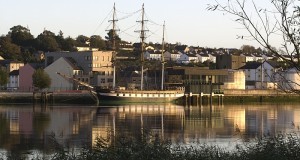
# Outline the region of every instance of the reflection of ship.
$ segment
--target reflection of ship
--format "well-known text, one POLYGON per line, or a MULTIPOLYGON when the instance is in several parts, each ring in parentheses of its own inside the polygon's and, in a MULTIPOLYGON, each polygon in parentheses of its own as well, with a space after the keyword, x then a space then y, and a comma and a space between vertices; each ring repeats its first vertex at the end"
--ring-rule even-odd
POLYGON ((109 138, 109 136, 121 135, 134 136, 140 136, 144 131, 148 131, 152 134, 158 134, 162 138, 167 137, 171 139, 175 140, 177 136, 173 136, 179 133, 177 131, 183 131, 183 127, 185 116, 185 111, 183 106, 174 105, 170 104, 162 104, 160 105, 129 105, 106 107, 98 107, 96 114, 96 119, 95 119, 92 131, 93 143, 97 136, 104 138, 109 138), (108 134, 109 131, 112 134, 108 134))
MULTIPOLYGON (((146 103, 153 102, 151 103, 164 102, 170 102, 180 98, 184 96, 184 89, 181 87, 177 87, 176 89, 168 90, 164 90, 164 62, 165 64, 163 52, 164 54, 164 39, 163 37, 162 44, 161 62, 162 64, 162 75, 161 90, 143 90, 144 81, 143 83, 144 76, 143 74, 145 71, 143 67, 144 61, 144 54, 143 56, 144 50, 145 31, 144 21, 145 23, 144 16, 144 7, 143 5, 142 11, 141 30, 140 29, 141 47, 141 72, 140 70, 141 79, 140 90, 128 90, 124 88, 126 87, 115 87, 115 67, 116 53, 114 50, 113 55, 113 63, 114 71, 113 86, 113 90, 107 89, 102 89, 98 91, 97 91, 100 101, 100 103, 105 101, 107 100, 111 103, 115 103, 116 101, 135 102, 141 102, 146 103)), ((111 48, 115 49, 115 26, 114 22, 116 21, 114 17, 113 18, 113 27, 112 31, 113 35, 113 47, 111 48)), ((116 16, 115 15, 115 6, 114 8, 114 12, 113 16, 116 16)), ((164 38, 164 34, 163 32, 163 36, 164 38)))

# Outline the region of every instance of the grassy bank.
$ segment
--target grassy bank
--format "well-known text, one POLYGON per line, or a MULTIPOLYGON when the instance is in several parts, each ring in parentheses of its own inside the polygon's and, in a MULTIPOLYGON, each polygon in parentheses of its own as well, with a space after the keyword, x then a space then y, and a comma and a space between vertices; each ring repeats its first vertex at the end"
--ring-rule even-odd
MULTIPOLYGON (((289 160, 300 159, 300 146, 299 137, 295 134, 281 134, 274 137, 265 137, 257 139, 250 143, 246 143, 242 145, 237 145, 234 150, 227 151, 229 150, 215 146, 211 146, 204 144, 199 144, 195 147, 185 147, 181 145, 176 145, 172 144, 168 141, 161 140, 157 135, 143 134, 138 137, 129 137, 122 135, 120 135, 114 138, 110 139, 97 138, 94 146, 83 148, 76 152, 72 149, 62 146, 55 140, 55 136, 49 136, 52 140, 48 147, 52 154, 49 156, 41 155, 37 155, 32 159, 46 159, 48 158, 54 160, 92 160, 96 159, 107 160, 127 160, 125 159, 134 160, 180 160, 182 159, 187 160, 193 160, 197 159, 206 160, 272 160, 289 160)), ((16 154, 16 152, 9 152, 6 159, 25 159, 25 156, 21 154, 16 154)))

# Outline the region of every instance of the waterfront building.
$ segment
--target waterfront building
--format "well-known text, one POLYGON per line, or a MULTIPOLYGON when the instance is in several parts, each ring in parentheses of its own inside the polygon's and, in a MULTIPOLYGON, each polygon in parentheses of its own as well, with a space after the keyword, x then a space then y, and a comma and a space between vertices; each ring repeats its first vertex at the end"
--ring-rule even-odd
POLYGON ((10 72, 9 75, 7 87, 7 90, 14 91, 18 89, 19 87, 19 70, 14 70, 10 72))
POLYGON ((275 79, 276 71, 277 73, 280 69, 279 65, 276 62, 272 61, 266 61, 262 62, 253 62, 245 63, 247 64, 239 69, 242 70, 245 72, 246 89, 272 89, 277 88, 277 87, 275 79))
MULTIPOLYGON (((113 82, 113 73, 112 60, 112 56, 113 52, 111 51, 84 51, 82 52, 49 52, 45 54, 45 65, 46 67, 50 65, 57 60, 62 57, 71 57, 76 65, 77 66, 81 67, 82 71, 82 75, 88 78, 88 80, 87 80, 92 86, 111 87, 113 82)), ((59 70, 61 69, 57 68, 57 72, 61 71, 59 70)))
POLYGON ((222 54, 224 55, 218 55, 216 58, 216 68, 219 69, 238 69, 246 64, 246 58, 244 56, 234 55, 226 54, 222 54))
POLYGON ((24 63, 22 62, 11 60, 0 60, 0 66, 4 68, 5 68, 8 73, 12 72, 14 70, 19 70, 20 67, 24 66, 24 63))
POLYGON ((278 84, 279 88, 280 88, 286 91, 299 91, 300 89, 300 76, 299 71, 298 69, 294 67, 284 71, 278 72, 277 76, 276 76, 278 79, 278 84))
POLYGON ((19 82, 19 90, 22 91, 29 91, 29 92, 34 90, 32 78, 33 73, 39 68, 43 68, 43 64, 39 63, 28 63, 19 69, 19 77, 20 81, 19 82))
POLYGON ((245 75, 241 72, 236 70, 220 69, 211 70, 207 67, 173 67, 167 69, 167 74, 165 83, 166 87, 177 87, 181 86, 185 87, 186 92, 198 93, 202 92, 203 93, 209 93, 212 91, 219 91, 225 89, 245 89, 245 75))
POLYGON ((77 89, 77 85, 70 79, 68 77, 74 78, 73 77, 73 76, 79 74, 79 76, 82 72, 82 69, 74 64, 72 58, 68 57, 70 58, 61 57, 50 65, 45 68, 45 71, 49 76, 51 80, 51 84, 49 88, 50 91, 64 91, 77 89), (65 75, 65 77, 63 76, 60 75, 65 75))

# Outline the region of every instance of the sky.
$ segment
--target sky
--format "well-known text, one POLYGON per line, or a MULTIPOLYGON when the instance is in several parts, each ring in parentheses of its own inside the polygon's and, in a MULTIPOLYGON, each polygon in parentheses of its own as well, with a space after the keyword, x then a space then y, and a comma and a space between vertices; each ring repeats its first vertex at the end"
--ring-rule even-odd
POLYGON ((132 42, 139 42, 139 36, 140 24, 136 22, 141 19, 141 12, 134 12, 141 10, 143 3, 144 5, 147 20, 146 27, 148 31, 146 34, 147 37, 146 42, 161 43, 163 33, 163 29, 162 25, 165 20, 165 41, 169 43, 179 43, 188 45, 215 48, 239 48, 243 45, 252 45, 259 48, 259 45, 254 41, 237 39, 237 35, 241 35, 246 33, 242 26, 236 23, 232 17, 217 11, 213 12, 207 10, 208 4, 213 4, 214 0, 189 0, 187 1, 177 0, 90 0, 31 0, 0 0, 0 35, 6 35, 12 26, 21 25, 29 28, 31 32, 35 37, 41 33, 45 29, 57 34, 61 30, 66 38, 68 36, 75 38, 79 35, 91 36, 92 35, 99 35, 103 38, 105 37, 108 29, 112 29, 109 21, 112 17, 112 10, 114 3, 116 7, 117 23, 117 27, 120 31, 118 32, 121 39, 132 42))

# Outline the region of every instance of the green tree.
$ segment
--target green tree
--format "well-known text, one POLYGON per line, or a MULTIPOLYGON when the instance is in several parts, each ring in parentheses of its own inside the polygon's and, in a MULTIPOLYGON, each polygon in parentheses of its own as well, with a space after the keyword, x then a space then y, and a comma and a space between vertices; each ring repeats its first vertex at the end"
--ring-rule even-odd
POLYGON ((33 35, 31 34, 29 29, 20 25, 16 25, 18 26, 15 26, 11 28, 10 27, 10 31, 9 34, 12 40, 12 42, 20 46, 29 46, 33 43, 32 42, 34 39, 33 35))
POLYGON ((61 49, 67 51, 76 51, 76 47, 74 46, 76 46, 76 42, 73 38, 69 37, 67 37, 64 41, 63 45, 61 49))
POLYGON ((76 38, 77 46, 84 47, 88 47, 89 45, 89 37, 82 35, 80 35, 76 38))
POLYGON ((45 30, 44 32, 39 35, 38 36, 36 40, 37 41, 37 45, 38 49, 39 49, 46 52, 49 51, 51 52, 58 51, 60 50, 59 45, 56 40, 55 35, 53 32, 45 30))
POLYGON ((244 45, 241 47, 242 53, 256 53, 256 50, 254 46, 248 45, 244 45))
POLYGON ((46 73, 45 73, 43 69, 38 69, 33 73, 32 78, 33 82, 33 86, 39 88, 41 90, 47 88, 49 88, 51 84, 51 80, 48 74, 46 73))
POLYGON ((4 57, 2 58, 9 59, 15 59, 13 60, 19 59, 21 52, 21 48, 17 45, 11 42, 11 38, 6 36, 2 36, 4 37, 0 37, 0 55, 4 57))
POLYGON ((0 86, 3 86, 7 84, 8 82, 8 76, 9 78, 8 72, 4 69, 0 69, 0 86))
POLYGON ((103 40, 101 36, 95 35, 94 35, 90 37, 90 47, 97 48, 101 49, 99 50, 104 50, 106 47, 105 41, 103 40))
POLYGON ((114 49, 113 47, 113 43, 115 40, 115 48, 117 51, 120 45, 121 41, 121 40, 119 36, 115 33, 114 33, 112 29, 107 33, 107 37, 106 35, 105 38, 107 41, 107 48, 110 49, 114 49))

